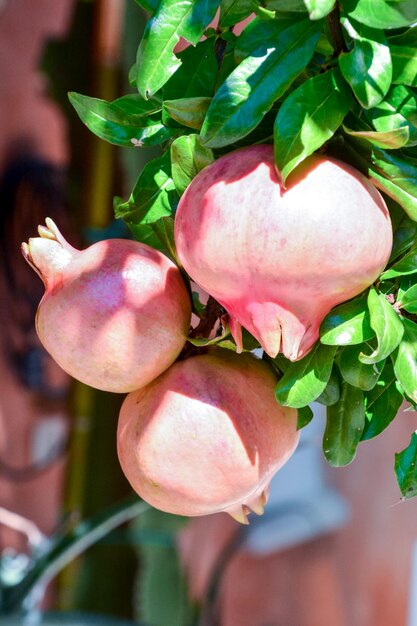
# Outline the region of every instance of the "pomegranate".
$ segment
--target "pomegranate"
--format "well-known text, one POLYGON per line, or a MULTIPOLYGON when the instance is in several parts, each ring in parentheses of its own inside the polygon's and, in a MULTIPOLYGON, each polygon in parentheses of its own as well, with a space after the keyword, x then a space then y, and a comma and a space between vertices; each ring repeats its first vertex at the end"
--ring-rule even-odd
POLYGON ((267 499, 269 483, 276 471, 288 460, 298 443, 297 418, 296 410, 279 406, 274 397, 275 375, 266 363, 247 353, 240 356, 227 350, 215 348, 206 353, 178 361, 158 378, 147 386, 129 394, 122 405, 117 434, 119 459, 124 473, 132 486, 142 498, 161 510, 179 515, 196 516, 225 511, 242 523, 246 523, 249 510, 262 514, 267 499))
POLYGON ((28 244, 22 244, 22 254, 44 281, 45 292, 38 309, 35 328, 44 347, 64 370, 75 378, 90 386, 107 391, 126 393, 145 385, 158 376, 173 363, 185 343, 191 316, 190 300, 179 270, 166 256, 144 244, 129 240, 113 239, 99 242, 82 251, 77 250, 67 243, 52 220, 47 217, 46 226, 39 226, 39 237, 31 238, 28 244))
POLYGON ((349 165, 328 157, 315 155, 307 159, 290 175, 284 189, 274 163, 273 146, 257 145, 229 153, 208 166, 195 177, 181 198, 176 215, 175 236, 179 258, 192 279, 222 304, 229 314, 232 335, 241 351, 241 326, 245 327, 259 342, 267 354, 274 358, 281 351, 291 361, 299 360, 310 350, 318 338, 321 321, 332 307, 355 296, 375 281, 387 263, 392 245, 392 229, 389 214, 381 195, 366 178, 349 165))

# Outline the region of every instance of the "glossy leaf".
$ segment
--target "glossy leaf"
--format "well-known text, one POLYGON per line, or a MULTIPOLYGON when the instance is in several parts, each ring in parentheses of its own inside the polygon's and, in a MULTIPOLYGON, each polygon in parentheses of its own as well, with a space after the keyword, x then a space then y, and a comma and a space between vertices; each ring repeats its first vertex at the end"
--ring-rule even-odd
POLYGON ((404 334, 401 342, 393 356, 394 370, 397 378, 402 387, 410 398, 415 402, 417 401, 417 324, 406 318, 402 318, 402 322, 404 326, 404 334))
POLYGON ((382 175, 374 170, 369 170, 369 176, 372 183, 382 191, 388 195, 402 206, 409 216, 415 221, 417 221, 417 198, 414 193, 410 193, 399 186, 387 178, 386 176, 382 175))
POLYGON ((413 47, 390 45, 390 49, 393 68, 393 83, 416 87, 417 85, 417 48, 413 47))
POLYGON ((149 162, 143 169, 137 180, 131 195, 127 202, 120 202, 116 204, 115 209, 116 217, 121 218, 127 223, 133 232, 135 225, 153 223, 161 217, 172 214, 177 198, 174 182, 172 178, 169 153, 166 154, 149 162))
POLYGON ((239 22, 243 20, 256 10, 257 6, 257 2, 254 0, 222 0, 220 4, 220 8, 219 25, 223 28, 232 27, 239 22))
POLYGON ((325 388, 316 401, 326 406, 330 406, 334 404, 339 401, 340 395, 340 383, 339 378, 335 371, 335 368, 333 368, 328 382, 325 388))
POLYGON ((271 10, 286 12, 305 13, 307 12, 307 8, 304 0, 264 0, 263 5, 271 10))
POLYGON ((339 402, 327 408, 327 414, 326 425, 323 440, 323 449, 326 460, 330 465, 338 467, 347 465, 354 459, 364 426, 365 420, 364 397, 364 392, 359 388, 350 386, 343 381, 341 395, 339 402))
POLYGON ((304 0, 304 3, 309 12, 310 19, 315 20, 321 19, 327 16, 333 9, 335 5, 335 0, 304 0))
POLYGON ((413 91, 402 85, 396 85, 391 88, 389 92, 382 102, 377 106, 366 112, 366 117, 372 124, 377 131, 384 132, 395 130, 404 127, 408 127, 410 135, 409 145, 416 145, 417 141, 417 97, 413 91))
POLYGON ((150 226, 152 230, 161 242, 163 251, 180 266, 180 263, 177 256, 174 235, 174 219, 169 216, 164 216, 153 222, 150 226))
POLYGON ((350 52, 341 54, 338 59, 340 68, 344 77, 350 85, 357 99, 364 108, 369 109, 379 104, 387 93, 391 85, 392 79, 392 65, 390 51, 382 32, 370 29, 362 24, 344 19, 342 23, 350 36, 354 41, 354 47, 350 52))
POLYGON ((417 223, 411 219, 397 203, 392 202, 390 198, 387 198, 389 206, 391 217, 393 221, 394 231, 394 238, 390 261, 391 262, 397 259, 409 250, 411 246, 417 238, 417 223), (394 223, 395 213, 399 214, 399 219, 394 223))
POLYGON ((80 118, 95 135, 115 145, 131 147, 135 145, 151 146, 163 143, 171 137, 174 131, 164 126, 161 120, 161 102, 157 97, 146 101, 137 94, 131 94, 120 98, 112 102, 90 97, 73 92, 69 94, 70 101, 80 118))
POLYGON ((346 382, 352 386, 357 387, 365 391, 369 391, 376 385, 383 368, 384 363, 372 364, 366 364, 360 361, 359 358, 363 345, 357 346, 348 346, 343 348, 340 352, 338 363, 341 375, 346 382))
POLYGON ((214 92, 217 78, 218 66, 214 48, 215 44, 215 38, 210 38, 206 40, 198 43, 195 48, 191 46, 182 51, 178 56, 181 62, 181 66, 163 87, 163 96, 164 100, 174 100, 182 98, 201 97, 211 97, 214 92))
POLYGON ((381 276, 381 280, 387 280, 401 276, 406 275, 413 274, 417 272, 417 249, 413 248, 413 249, 396 263, 389 269, 384 272, 381 276))
POLYGON ((413 220, 417 221, 417 160, 409 158, 405 159, 396 152, 375 148, 372 153, 372 171, 369 172, 370 177, 377 186, 399 203, 413 220))
POLYGON ((327 345, 353 345, 360 344, 374 336, 374 332, 370 324, 370 317, 365 297, 360 297, 336 307, 326 316, 321 325, 320 330, 320 342, 327 345))
POLYGON ((343 0, 343 9, 350 17, 364 24, 377 29, 390 29, 401 28, 412 24, 417 21, 417 6, 414 0, 389 1, 383 0, 343 0))
POLYGON ((401 297, 400 301, 397 303, 399 308, 403 308, 410 313, 417 314, 417 285, 415 284, 408 289, 401 297))
POLYGON ((255 17, 246 27, 237 39, 234 52, 236 64, 238 64, 251 55, 259 48, 266 44, 269 47, 273 46, 276 38, 281 31, 295 24, 299 23, 301 17, 292 15, 287 15, 284 17, 280 15, 277 19, 267 21, 259 17, 255 17))
POLYGON ((171 145, 171 157, 172 175, 176 189, 181 196, 182 194, 195 176, 205 167, 211 163, 214 159, 212 151, 202 146, 197 135, 188 135, 177 138, 171 145))
POLYGON ((314 416, 312 409, 308 406, 304 407, 299 409, 298 410, 297 430, 299 430, 303 428, 310 423, 314 416))
POLYGON ((162 0, 135 0, 136 3, 142 8, 149 13, 152 14, 156 11, 161 1, 162 0))
POLYGON ((403 396, 397 388, 396 377, 391 363, 387 363, 384 368, 375 386, 365 394, 365 426, 362 435, 361 440, 368 440, 380 434, 395 418, 403 401, 403 396))
POLYGON ((289 406, 295 408, 300 408, 309 404, 321 395, 329 381, 332 369, 334 358, 337 348, 333 346, 325 346, 317 343, 311 352, 306 356, 300 360, 291 364, 277 385, 275 391, 277 401, 284 406, 289 406))
POLYGON ((417 434, 415 431, 411 437, 410 444, 403 450, 399 453, 395 453, 395 472, 400 490, 404 499, 408 499, 417 495, 417 434))
POLYGON ((304 82, 290 94, 280 107, 274 126, 274 143, 275 159, 284 182, 294 168, 331 138, 342 122, 350 107, 352 99, 346 84, 338 71, 333 70, 317 75, 304 82))
POLYGON ((320 35, 321 23, 301 20, 282 30, 278 20, 276 37, 271 41, 265 42, 254 51, 251 56, 243 60, 220 87, 212 100, 201 132, 203 144, 211 148, 226 146, 249 134, 259 123, 277 98, 281 96, 299 73, 303 70, 311 58, 320 35))
POLYGON ((377 293, 375 289, 371 288, 368 295, 368 305, 370 316, 370 324, 375 333, 378 343, 377 348, 369 355, 362 353, 359 355, 359 359, 362 363, 370 365, 375 364, 389 356, 399 344, 404 333, 404 329, 400 318, 383 293, 377 293))
POLYGON ((357 131, 351 129, 344 125, 343 126, 344 132, 355 138, 368 141, 374 146, 386 149, 398 149, 403 147, 409 142, 409 128, 405 126, 390 131, 382 132, 369 130, 357 131))
POLYGON ((211 98, 203 97, 195 97, 191 98, 184 98, 176 100, 165 100, 163 104, 164 109, 169 116, 177 122, 185 126, 196 130, 200 130, 209 106, 211 98))
POLYGON ((214 16, 220 0, 165 0, 159 4, 155 13, 147 23, 143 37, 139 46, 136 62, 136 83, 138 91, 144 98, 148 98, 154 94, 162 87, 181 65, 181 61, 173 51, 181 36, 195 46, 202 37, 205 29, 214 16))

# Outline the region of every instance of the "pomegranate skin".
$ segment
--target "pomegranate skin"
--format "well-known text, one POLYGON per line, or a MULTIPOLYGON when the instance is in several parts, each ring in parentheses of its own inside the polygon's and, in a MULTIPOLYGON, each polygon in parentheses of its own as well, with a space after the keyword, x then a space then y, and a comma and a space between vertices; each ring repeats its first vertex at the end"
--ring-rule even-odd
POLYGON ((286 188, 282 187, 274 162, 273 146, 259 145, 241 149, 223 156, 200 172, 193 180, 181 198, 176 215, 175 236, 178 255, 185 269, 194 281, 221 303, 229 314, 231 330, 240 351, 241 347, 241 325, 256 337, 265 351, 273 358, 280 352, 294 362, 306 355, 319 337, 319 328, 323 319, 334 306, 357 295, 374 282, 386 265, 392 248, 392 228, 387 208, 380 194, 369 181, 351 166, 328 157, 315 155, 307 159, 288 178, 286 188))
POLYGON ((87 385, 106 391, 126 393, 145 385, 158 376, 174 362, 184 345, 189 328, 191 315, 190 299, 179 270, 166 256, 146 245, 131 240, 115 239, 101 241, 82 251, 76 250, 67 243, 51 219, 47 219, 47 227, 39 227, 39 237, 30 239, 28 244, 22 244, 22 251, 26 259, 41 277, 45 285, 45 293, 39 305, 36 320, 36 329, 41 342, 57 363, 69 374, 87 385))
POLYGON ((274 474, 291 456, 298 442, 297 411, 279 405, 274 397, 275 375, 265 363, 248 353, 239 356, 226 350, 212 349, 207 353, 179 361, 146 387, 129 394, 122 405, 117 432, 118 454, 122 469, 133 488, 142 498, 157 508, 170 513, 188 516, 199 516, 225 511, 242 523, 247 523, 247 516, 250 510, 262 515, 268 495, 269 482, 274 474))

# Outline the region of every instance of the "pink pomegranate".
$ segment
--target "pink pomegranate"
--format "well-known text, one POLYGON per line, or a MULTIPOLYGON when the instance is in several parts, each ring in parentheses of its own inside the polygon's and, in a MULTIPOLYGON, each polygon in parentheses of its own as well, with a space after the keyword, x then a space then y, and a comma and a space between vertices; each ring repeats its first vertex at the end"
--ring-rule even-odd
POLYGON ((146 387, 129 394, 121 408, 117 437, 119 459, 126 477, 140 496, 158 509, 171 513, 189 516, 196 516, 225 511, 242 523, 246 523, 249 510, 262 514, 267 499, 269 483, 273 475, 290 457, 298 443, 297 418, 296 410, 279 406, 274 397, 275 375, 265 363, 248 353, 239 356, 226 350, 213 349, 208 352, 179 361, 146 387))
POLYGON ((189 328, 191 313, 189 296, 179 270, 166 256, 146 245, 131 240, 115 239, 99 242, 82 251, 77 250, 67 243, 52 220, 46 219, 47 226, 39 226, 39 237, 30 239, 28 244, 22 244, 22 251, 26 259, 44 281, 46 291, 39 305, 36 321, 37 332, 44 347, 64 370, 83 383, 102 390, 125 393, 146 385, 171 365, 183 348, 189 328))
POLYGON ((240 350, 241 346, 241 325, 253 334, 272 358, 280 351, 293 362, 304 356, 318 339, 320 323, 332 307, 358 294, 375 281, 387 263, 392 245, 392 229, 389 214, 381 195, 366 178, 349 165, 327 157, 315 155, 309 158, 290 175, 284 189, 276 170, 272 145, 259 145, 242 149, 223 156, 200 172, 191 183, 182 197, 177 210, 175 236, 179 258, 192 279, 222 304, 229 313, 232 333, 240 350))

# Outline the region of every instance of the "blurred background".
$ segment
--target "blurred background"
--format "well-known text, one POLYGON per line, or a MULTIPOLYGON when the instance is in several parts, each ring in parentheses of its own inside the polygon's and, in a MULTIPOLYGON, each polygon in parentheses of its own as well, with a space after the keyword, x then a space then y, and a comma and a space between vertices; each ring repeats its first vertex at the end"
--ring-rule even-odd
POLYGON ((149 149, 120 149, 97 139, 84 127, 67 100, 68 90, 111 100, 129 91, 126 80, 147 17, 133 0, 0 0, 0 208, 1 214, 0 335, 0 624, 66 623, 81 626, 88 623, 157 626, 417 626, 417 557, 412 561, 417 534, 417 501, 401 502, 393 471, 394 453, 404 448, 417 425, 416 414, 404 409, 381 436, 361 445, 355 462, 343 469, 329 469, 321 459, 323 419, 320 406, 314 407, 316 418, 304 433, 298 451, 273 482, 271 500, 264 517, 254 519, 249 527, 242 527, 224 514, 189 521, 150 510, 135 516, 135 503, 117 462, 115 433, 122 396, 96 391, 69 380, 40 348, 34 330, 34 313, 44 288, 20 255, 20 243, 36 233, 37 224, 52 216, 72 245, 86 246, 101 238, 128 236, 122 224, 112 219, 112 196, 127 197, 144 162, 155 154, 149 149), (30 572, 43 567, 56 545, 63 546, 72 532, 80 532, 80 520, 95 519, 126 501, 129 513, 100 536, 87 551, 78 550, 39 585, 20 584, 30 572))

